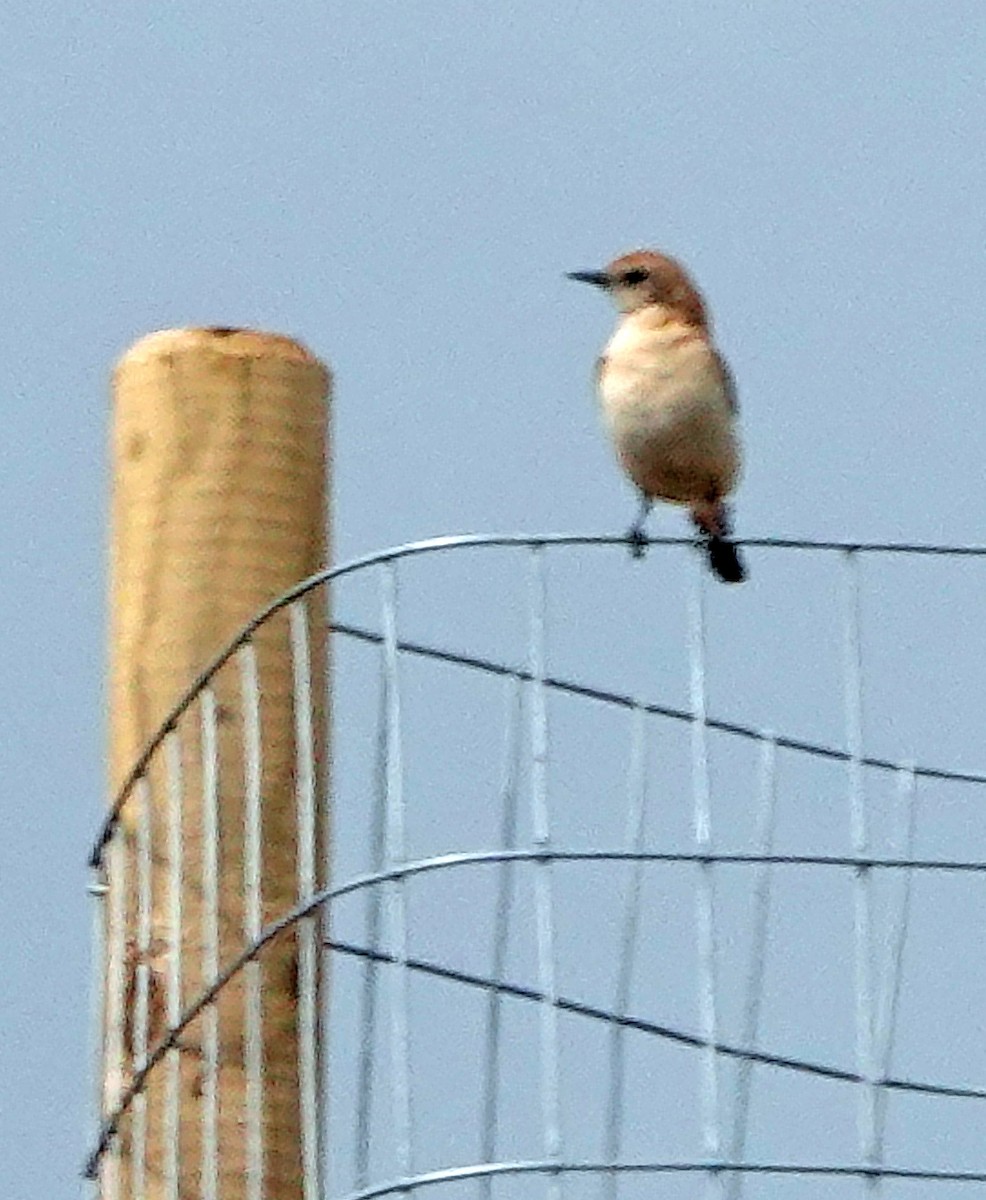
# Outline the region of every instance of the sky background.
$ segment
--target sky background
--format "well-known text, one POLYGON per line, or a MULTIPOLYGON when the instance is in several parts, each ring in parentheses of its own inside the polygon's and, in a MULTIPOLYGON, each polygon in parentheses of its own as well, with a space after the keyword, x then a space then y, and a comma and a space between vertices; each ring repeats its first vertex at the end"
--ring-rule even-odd
MULTIPOLYGON (((148 330, 195 324, 245 325, 297 335, 335 372, 335 559, 432 534, 469 531, 616 532, 628 525, 633 500, 596 425, 589 373, 612 320, 603 297, 562 277, 643 245, 681 256, 704 290, 740 389, 747 468, 735 509, 739 534, 971 543, 986 541, 982 354, 986 245, 986 12, 979 0, 792 3, 450 3, 384 0, 371 4, 229 2, 75 6, 9 3, 0 19, 0 252, 7 302, 0 333, 0 369, 6 433, 0 452, 4 692, 0 707, 4 832, 0 845, 0 1125, 5 1195, 76 1196, 86 1140, 88 935, 85 859, 103 802, 107 382, 114 358, 148 330)), ((971 769, 983 766, 982 569, 978 563, 893 561, 863 568, 868 751, 971 769)), ((830 562, 752 553, 749 585, 710 592, 710 706, 715 714, 827 742, 841 740, 838 580, 830 562)), ((550 575, 552 668, 677 704, 688 694, 680 600, 686 562, 653 555, 635 572, 615 553, 560 561, 550 575)), ((958 889, 925 929, 942 995, 914 989, 912 1045, 922 1048, 921 1025, 965 1021, 924 1074, 982 1082, 983 978, 956 981, 951 957, 983 924, 958 889)), ((523 597, 463 559, 457 584, 417 567, 407 589, 409 630, 485 652, 485 636, 523 653, 523 597)), ((980 854, 975 795, 951 795, 924 852, 980 854)), ((813 847, 846 842, 846 813, 825 808, 791 833, 813 847)), ((567 751, 562 717, 554 746, 557 791, 576 788, 581 717, 567 751)), ((832 1058, 851 1059, 851 1036, 820 1008, 816 1024, 832 1058)), ((683 532, 680 514, 655 514, 654 532, 683 532)), ((850 943, 818 919, 835 961, 850 943)), ((786 1046, 808 1048, 789 1007, 786 1046)), ((964 1151, 935 1143, 935 1161, 955 1162, 964 1151)), ((716 775, 728 811, 730 776, 716 775)))

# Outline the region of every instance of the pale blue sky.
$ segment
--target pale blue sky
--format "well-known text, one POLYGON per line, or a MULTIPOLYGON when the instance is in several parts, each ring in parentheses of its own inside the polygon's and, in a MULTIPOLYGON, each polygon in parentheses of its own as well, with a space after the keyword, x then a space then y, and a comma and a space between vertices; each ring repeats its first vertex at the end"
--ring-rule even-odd
MULTIPOLYGON (((983 542, 986 489, 982 351, 986 247, 986 11, 979 0, 834 2, 542 3, 208 3, 66 5, 9 3, 0 21, 1 255, 6 302, 0 345, 6 435, 0 451, 5 688, 0 724, 5 827, 0 854, 0 1135, 5 1196, 74 1196, 85 1143, 87 958, 86 849, 102 806, 107 377, 115 356, 145 331, 186 324, 250 325, 298 335, 335 369, 336 558, 435 533, 482 530, 614 531, 627 525, 633 502, 597 429, 588 375, 611 318, 600 297, 562 278, 640 244, 664 248, 687 261, 705 292, 739 383, 749 467, 735 507, 741 534, 983 542)), ((896 563, 872 578, 874 674, 867 743, 873 751, 974 768, 983 765, 982 571, 896 563)), ((787 696, 788 678, 809 670, 838 685, 835 653, 798 639, 835 618, 819 566, 751 556, 753 582, 735 599, 714 596, 713 701, 719 714, 838 741, 840 701, 787 696), (764 656, 776 625, 792 639, 764 656)), ((595 614, 612 615, 613 674, 619 677, 620 622, 645 609, 662 573, 652 557, 626 596, 608 578, 586 586, 595 614)), ((664 512, 651 528, 681 532, 681 517, 664 512)))

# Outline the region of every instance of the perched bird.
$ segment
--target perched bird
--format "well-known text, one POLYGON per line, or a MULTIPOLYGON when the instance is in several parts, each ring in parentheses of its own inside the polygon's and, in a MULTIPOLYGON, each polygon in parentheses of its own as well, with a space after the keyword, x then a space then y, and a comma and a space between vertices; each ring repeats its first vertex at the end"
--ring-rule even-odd
POLYGON ((621 314, 616 329, 598 361, 596 379, 603 417, 623 468, 641 493, 641 510, 628 535, 634 556, 641 556, 647 543, 644 528, 654 498, 687 505, 705 545, 712 570, 725 582, 742 582, 746 575, 737 550, 730 540, 729 514, 724 500, 736 483, 740 468, 740 452, 736 429, 737 405, 735 385, 727 363, 714 345, 704 301, 683 267, 671 257, 650 251, 637 251, 616 259, 603 271, 572 271, 568 277, 606 289, 621 314))

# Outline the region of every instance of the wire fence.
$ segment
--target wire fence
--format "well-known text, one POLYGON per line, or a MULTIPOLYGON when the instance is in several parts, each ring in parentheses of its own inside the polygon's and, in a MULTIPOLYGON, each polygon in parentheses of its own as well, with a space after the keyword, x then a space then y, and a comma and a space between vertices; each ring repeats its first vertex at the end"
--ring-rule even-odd
MULTIPOLYGON (((277 1145, 268 1118, 280 1101, 264 1062, 275 948, 292 939, 294 1073, 304 1197, 370 1198, 442 1185, 483 1197, 634 1197, 661 1182, 662 1195, 783 1196, 903 1192, 922 1181, 942 1195, 986 1182, 984 1058, 977 1014, 986 979, 970 951, 986 863, 971 833, 986 772, 866 752, 867 608, 862 565, 888 558, 986 559, 986 548, 748 540, 757 564, 780 552, 824 560, 815 600, 838 634, 837 669, 815 680, 806 647, 801 718, 822 712, 821 683, 837 680, 842 737, 819 741, 716 714, 711 680, 734 615, 723 618, 688 539, 660 539, 633 587, 666 591, 654 628, 626 615, 629 583, 586 559, 626 551, 622 537, 467 537, 420 542, 361 558, 307 580, 260 613, 189 688, 125 780, 90 853, 95 914, 94 1028, 97 1130, 86 1172, 102 1196, 223 1195, 230 1171, 245 1177, 248 1197, 265 1197, 277 1145), (292 837, 273 845, 264 804, 273 768, 265 710, 269 658, 257 646, 277 626, 290 661, 292 837), (324 737, 314 600, 330 587, 331 827, 319 823, 324 737), (922 852, 919 812, 946 795, 953 842, 966 853, 922 852), (647 681, 624 684, 613 645, 625 643, 647 681), (498 653, 477 650, 484 613, 497 625, 498 653), (550 644, 570 632, 570 673, 555 667, 550 644), (242 1130, 235 1152, 219 1133, 231 1105, 242 1130), (654 696, 680 666, 682 704, 654 696), (557 556, 576 557, 575 575, 550 573, 557 556), (240 1063, 243 1089, 229 1091, 228 1060, 240 1063), (270 883, 289 855, 289 889, 270 883), (651 653, 662 658, 657 684, 645 671, 651 653), (224 801, 236 788, 235 830, 224 801)), ((797 640, 805 600, 792 598, 790 621, 797 640)), ((752 617, 778 637, 784 616, 752 617)))

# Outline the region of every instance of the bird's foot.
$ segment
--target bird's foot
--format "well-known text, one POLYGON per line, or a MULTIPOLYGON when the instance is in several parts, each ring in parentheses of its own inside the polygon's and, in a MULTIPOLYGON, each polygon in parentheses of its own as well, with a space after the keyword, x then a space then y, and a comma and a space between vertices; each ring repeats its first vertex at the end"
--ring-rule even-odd
POLYGON ((627 533, 627 539, 630 549, 631 556, 635 559, 642 559, 649 544, 646 534, 646 524, 652 505, 652 500, 642 491, 639 496, 639 510, 635 521, 627 533))
POLYGON ((649 542, 643 527, 639 524, 636 524, 628 531, 626 539, 629 545, 631 557, 638 560, 643 558, 646 552, 649 542))

